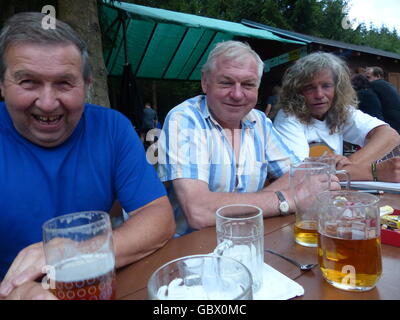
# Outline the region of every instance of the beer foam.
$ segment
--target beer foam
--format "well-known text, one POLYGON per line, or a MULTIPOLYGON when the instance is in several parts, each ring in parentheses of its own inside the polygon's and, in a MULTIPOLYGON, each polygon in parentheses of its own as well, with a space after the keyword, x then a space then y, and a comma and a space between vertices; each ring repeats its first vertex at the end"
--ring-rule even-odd
POLYGON ((95 254, 90 254, 82 255, 63 261, 55 266, 55 281, 66 282, 80 281, 98 277, 112 271, 115 266, 115 260, 113 254, 97 253, 95 254))
POLYGON ((241 295, 244 291, 243 287, 233 281, 224 280, 214 281, 212 282, 208 281, 207 285, 185 285, 185 280, 181 278, 176 278, 166 285, 160 287, 157 292, 157 298, 161 300, 230 300, 241 295))

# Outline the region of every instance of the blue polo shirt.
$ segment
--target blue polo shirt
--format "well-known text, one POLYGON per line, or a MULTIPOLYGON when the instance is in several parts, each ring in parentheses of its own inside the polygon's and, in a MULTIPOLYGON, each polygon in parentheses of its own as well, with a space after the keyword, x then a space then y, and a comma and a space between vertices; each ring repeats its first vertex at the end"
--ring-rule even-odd
POLYGON ((107 108, 86 104, 82 117, 72 135, 61 145, 53 148, 43 148, 30 142, 18 134, 6 109, 4 103, 0 103, 0 279, 3 278, 10 265, 20 250, 29 245, 42 240, 42 225, 46 220, 61 215, 79 211, 96 210, 109 211, 117 198, 128 213, 166 194, 165 189, 152 166, 147 162, 142 144, 129 120, 117 111, 107 108))

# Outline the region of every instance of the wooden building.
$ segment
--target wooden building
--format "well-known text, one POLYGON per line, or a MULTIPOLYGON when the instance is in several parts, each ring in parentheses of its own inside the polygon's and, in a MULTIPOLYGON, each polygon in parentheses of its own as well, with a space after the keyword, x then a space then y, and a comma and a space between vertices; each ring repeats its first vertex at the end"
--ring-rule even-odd
MULTIPOLYGON (((366 67, 373 66, 380 66, 384 71, 386 80, 390 82, 400 91, 400 54, 384 51, 379 49, 342 42, 308 35, 277 28, 247 20, 241 20, 245 25, 269 31, 283 38, 299 41, 306 43, 306 48, 299 48, 300 54, 301 55, 317 51, 331 52, 342 57, 348 63, 349 67, 353 73, 358 73, 366 67)), ((265 74, 264 85, 265 95, 269 95, 274 84, 279 84, 284 71, 290 65, 291 61, 286 61, 277 57, 268 59, 274 65, 265 74)), ((255 39, 251 39, 251 44, 259 54, 271 49, 267 47, 265 42, 261 42, 255 39)))

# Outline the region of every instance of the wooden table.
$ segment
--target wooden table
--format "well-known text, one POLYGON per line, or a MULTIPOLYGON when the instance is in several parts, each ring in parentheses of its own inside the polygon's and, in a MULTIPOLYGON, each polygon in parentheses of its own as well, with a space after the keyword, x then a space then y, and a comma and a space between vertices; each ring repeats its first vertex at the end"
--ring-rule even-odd
MULTIPOLYGON (((368 292, 349 292, 337 289, 330 285, 323 279, 320 269, 316 267, 310 271, 302 272, 297 267, 274 255, 265 252, 265 262, 304 287, 304 295, 295 299, 315 300, 370 299, 400 299, 400 248, 382 244, 383 274, 376 287, 368 292)), ((147 299, 147 282, 152 273, 160 266, 174 259, 189 255, 210 253, 216 247, 216 235, 215 228, 207 228, 182 237, 170 240, 165 246, 146 258, 121 269, 117 273, 117 295, 118 299, 128 300, 147 299)), ((265 237, 264 246, 294 258, 303 263, 317 263, 317 249, 304 247, 295 243, 293 239, 293 227, 295 220, 294 214, 286 217, 269 218, 264 220, 265 237)), ((381 198, 381 206, 388 204, 395 208, 400 208, 400 195, 390 194, 383 194, 381 198)))

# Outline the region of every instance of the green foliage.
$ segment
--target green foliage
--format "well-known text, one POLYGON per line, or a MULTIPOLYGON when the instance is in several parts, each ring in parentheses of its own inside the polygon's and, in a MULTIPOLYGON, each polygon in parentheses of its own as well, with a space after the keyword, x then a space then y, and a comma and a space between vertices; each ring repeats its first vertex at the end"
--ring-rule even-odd
MULTIPOLYGON (((390 30, 385 27, 360 25, 355 29, 343 27, 342 21, 347 17, 349 0, 224 0, 124 0, 137 4, 193 14, 236 22, 245 19, 275 27, 324 38, 376 48, 400 54, 400 37, 396 30, 390 30)), ((152 81, 156 81, 157 92, 160 117, 162 120, 166 111, 187 98, 202 93, 199 83, 175 81, 162 81, 138 79, 146 100, 151 100, 153 85, 152 81)))
POLYGON ((349 0, 230 0, 152 0, 127 0, 133 3, 188 13, 237 22, 246 19, 272 26, 324 38, 372 47, 393 52, 400 53, 400 37, 397 30, 390 30, 386 27, 361 24, 354 30, 350 28, 344 29, 341 23, 347 15, 349 0))

